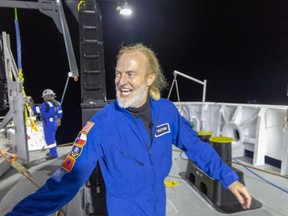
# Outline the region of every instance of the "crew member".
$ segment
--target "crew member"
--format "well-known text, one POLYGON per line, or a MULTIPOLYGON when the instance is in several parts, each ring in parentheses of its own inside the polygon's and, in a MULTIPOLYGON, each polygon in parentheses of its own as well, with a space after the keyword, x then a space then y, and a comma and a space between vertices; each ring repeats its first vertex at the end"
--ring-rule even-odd
POLYGON ((72 199, 91 174, 98 161, 106 184, 106 196, 108 216, 165 216, 166 198, 164 180, 169 173, 172 163, 172 144, 183 150, 191 160, 214 179, 219 180, 223 187, 230 190, 234 194, 245 209, 251 206, 251 198, 246 187, 238 181, 238 176, 230 167, 226 165, 210 145, 200 140, 197 134, 192 128, 189 122, 182 117, 175 106, 171 101, 160 97, 160 91, 165 87, 166 82, 155 54, 151 49, 141 44, 136 44, 121 48, 119 53, 115 73, 115 80, 117 100, 109 104, 94 115, 85 125, 75 140, 71 151, 59 168, 38 191, 19 202, 9 215, 45 215, 52 214, 72 199))

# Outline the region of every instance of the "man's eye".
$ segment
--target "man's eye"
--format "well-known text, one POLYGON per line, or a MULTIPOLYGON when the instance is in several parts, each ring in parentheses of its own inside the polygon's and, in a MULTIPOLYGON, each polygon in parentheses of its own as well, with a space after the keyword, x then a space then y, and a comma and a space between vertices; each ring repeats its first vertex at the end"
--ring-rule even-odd
POLYGON ((129 77, 134 77, 135 75, 135 73, 131 73, 133 72, 129 73, 128 74, 129 77))

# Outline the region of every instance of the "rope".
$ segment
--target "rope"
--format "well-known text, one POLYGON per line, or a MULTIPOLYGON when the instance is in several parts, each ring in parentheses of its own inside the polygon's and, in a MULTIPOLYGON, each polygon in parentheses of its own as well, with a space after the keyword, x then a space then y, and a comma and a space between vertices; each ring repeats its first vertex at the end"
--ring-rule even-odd
MULTIPOLYGON (((245 169, 252 173, 256 176, 264 181, 269 184, 282 191, 286 193, 288 193, 288 190, 277 185, 266 179, 253 171, 246 167, 248 166, 241 164, 245 169)), ((236 164, 240 164, 238 160, 236 159, 232 159, 234 160, 238 163, 236 164)), ((287 177, 281 176, 282 177, 286 178, 287 177)), ((259 171, 261 171, 260 169, 259 171)), ((272 174, 271 172, 270 174, 272 174)))
MULTIPOLYGON (((67 90, 67 88, 69 81, 69 77, 70 79, 69 72, 68 74, 65 85, 61 99, 60 103, 62 106, 64 99, 65 95, 67 90)), ((83 4, 85 8, 85 0, 80 0, 77 6, 78 11, 80 11, 80 9, 82 5, 83 4)), ((79 79, 76 77, 74 77, 74 81, 76 81, 79 79)))
POLYGON ((60 104, 62 105, 63 103, 64 97, 66 93, 67 88, 69 80, 69 76, 67 76, 67 78, 64 89, 61 100, 60 104))
POLYGON ((20 31, 19 25, 18 18, 17 8, 14 8, 14 14, 15 18, 14 21, 16 34, 17 50, 17 58, 18 70, 21 70, 22 72, 22 60, 21 56, 22 56, 21 50, 21 46, 20 31))
POLYGON ((82 5, 83 4, 85 8, 85 0, 80 0, 77 6, 79 12, 80 10, 80 9, 82 5))
MULTIPOLYGON (((288 179, 288 176, 286 176, 273 172, 262 169, 257 168, 246 164, 240 163, 237 159, 233 158, 233 160, 237 161, 236 162, 232 161, 232 163, 242 166, 246 168, 254 169, 255 170, 269 174, 273 175, 287 179, 288 179)), ((178 152, 180 153, 180 158, 183 160, 187 160, 185 157, 184 159, 182 155, 181 155, 183 152, 183 151, 178 149, 174 149, 171 151, 178 152)))
MULTIPOLYGON (((18 73, 18 82, 20 82, 24 83, 24 78, 22 66, 22 53, 21 42, 20 29, 19 25, 17 8, 14 8, 14 21, 16 34, 17 50, 17 55, 18 73)), ((26 101, 25 103, 25 107, 24 112, 26 125, 30 125, 31 124, 32 129, 35 129, 33 130, 38 131, 36 124, 33 119, 30 118, 29 118, 30 114, 30 111, 31 109, 28 103, 26 101), (30 119, 30 123, 29 120, 29 119, 30 119)), ((22 85, 21 90, 24 98, 25 96, 26 98, 26 91, 25 93, 24 85, 22 85)))

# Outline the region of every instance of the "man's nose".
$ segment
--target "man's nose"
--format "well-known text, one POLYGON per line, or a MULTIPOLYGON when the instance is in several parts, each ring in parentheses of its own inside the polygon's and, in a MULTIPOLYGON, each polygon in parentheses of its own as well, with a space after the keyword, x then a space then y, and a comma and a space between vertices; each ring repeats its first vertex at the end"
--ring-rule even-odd
POLYGON ((121 85, 127 84, 128 81, 128 77, 125 75, 121 75, 119 78, 118 84, 121 85))

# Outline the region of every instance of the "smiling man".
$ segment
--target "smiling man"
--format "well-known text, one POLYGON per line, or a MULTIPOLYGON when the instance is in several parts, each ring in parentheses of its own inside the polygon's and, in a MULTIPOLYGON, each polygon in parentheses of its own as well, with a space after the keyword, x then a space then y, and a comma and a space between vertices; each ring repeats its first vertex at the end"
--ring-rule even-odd
POLYGON ((120 107, 127 108, 132 107, 137 108, 143 106, 147 100, 148 92, 149 87, 150 87, 155 79, 155 73, 149 73, 149 74, 145 72, 146 66, 145 67, 146 57, 140 52, 131 53, 123 54, 119 57, 116 69, 115 77, 115 81, 117 97, 118 103, 120 107))
POLYGON ((183 150, 191 160, 214 179, 219 180, 223 187, 232 191, 244 208, 249 208, 251 204, 251 198, 245 186, 238 181, 238 177, 234 171, 224 163, 212 147, 198 138, 197 134, 191 127, 190 123, 181 116, 173 103, 160 97, 161 90, 166 86, 166 82, 155 54, 151 49, 141 44, 137 44, 124 47, 120 50, 115 71, 115 80, 117 100, 96 113, 86 124, 77 136, 82 139, 76 138, 71 151, 60 167, 47 181, 40 189, 17 204, 9 215, 47 215, 53 213, 72 199, 91 174, 97 162, 99 162, 106 186, 106 196, 108 216, 165 216, 166 198, 164 179, 169 173, 172 163, 172 144, 183 150))

